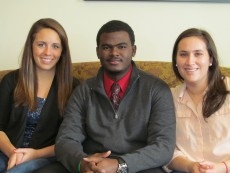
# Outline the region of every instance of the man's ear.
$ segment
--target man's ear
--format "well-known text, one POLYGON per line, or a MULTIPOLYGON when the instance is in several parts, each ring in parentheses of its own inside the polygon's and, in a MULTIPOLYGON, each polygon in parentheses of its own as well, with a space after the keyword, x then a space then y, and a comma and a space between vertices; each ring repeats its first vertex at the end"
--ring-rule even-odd
POLYGON ((98 53, 99 49, 100 48, 96 47, 96 53, 99 60, 99 54, 98 53))
POLYGON ((136 53, 137 48, 136 45, 133 45, 133 49, 132 47, 133 50, 132 57, 134 57, 136 53))

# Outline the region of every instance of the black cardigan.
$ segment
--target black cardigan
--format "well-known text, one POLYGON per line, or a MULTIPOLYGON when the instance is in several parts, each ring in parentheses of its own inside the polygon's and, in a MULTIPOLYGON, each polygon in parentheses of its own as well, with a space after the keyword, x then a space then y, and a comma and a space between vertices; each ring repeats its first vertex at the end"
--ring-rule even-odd
MULTIPOLYGON (((28 108, 24 106, 16 107, 14 105, 13 98, 13 94, 18 78, 19 70, 15 70, 5 75, 0 84, 0 131, 4 131, 12 143, 16 148, 21 147, 24 135, 24 131, 26 124, 27 114, 28 108)), ((49 146, 54 144, 57 133, 60 125, 62 121, 62 118, 59 113, 58 106, 57 90, 58 90, 57 86, 57 82, 54 77, 52 85, 49 92, 45 103, 41 112, 40 119, 34 132, 28 147, 37 149, 49 146)), ((73 88, 79 84, 79 81, 76 79, 74 79, 73 88)))

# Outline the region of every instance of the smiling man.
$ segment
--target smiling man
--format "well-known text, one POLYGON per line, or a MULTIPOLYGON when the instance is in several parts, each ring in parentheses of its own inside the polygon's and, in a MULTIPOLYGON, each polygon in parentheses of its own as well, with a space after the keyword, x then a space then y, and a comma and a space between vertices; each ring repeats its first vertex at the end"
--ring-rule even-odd
POLYGON ((160 168, 171 159, 175 145, 175 123, 174 106, 171 93, 169 88, 165 82, 138 69, 132 59, 136 52, 135 39, 134 33, 132 29, 128 24, 121 21, 112 20, 102 26, 97 35, 97 55, 101 63, 101 67, 98 72, 97 76, 86 81, 80 86, 76 88, 70 99, 66 109, 63 122, 60 128, 56 143, 56 153, 59 161, 71 172, 76 172, 120 173, 149 172, 160 173, 164 171, 160 168))

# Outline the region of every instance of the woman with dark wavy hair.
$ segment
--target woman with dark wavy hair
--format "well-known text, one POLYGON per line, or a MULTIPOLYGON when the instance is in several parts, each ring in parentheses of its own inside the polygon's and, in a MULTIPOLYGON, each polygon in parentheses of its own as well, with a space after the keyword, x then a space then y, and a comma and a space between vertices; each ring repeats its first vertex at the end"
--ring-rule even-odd
POLYGON ((191 28, 181 33, 177 39, 174 45, 172 57, 172 64, 174 72, 177 78, 181 80, 184 83, 172 89, 175 106, 177 124, 176 139, 176 148, 172 159, 168 167, 172 170, 194 173, 227 173, 230 167, 230 128, 229 124, 230 120, 230 97, 229 93, 230 87, 230 78, 222 75, 218 60, 217 50, 213 40, 209 33, 203 29, 191 28))
POLYGON ((55 160, 54 146, 57 133, 62 120, 63 112, 68 99, 71 94, 74 87, 80 82, 72 76, 72 65, 69 47, 68 40, 65 30, 56 20, 48 18, 37 20, 32 26, 26 40, 22 56, 21 67, 7 74, 2 80, 0 84, 0 172, 5 171, 8 173, 28 173, 55 160))

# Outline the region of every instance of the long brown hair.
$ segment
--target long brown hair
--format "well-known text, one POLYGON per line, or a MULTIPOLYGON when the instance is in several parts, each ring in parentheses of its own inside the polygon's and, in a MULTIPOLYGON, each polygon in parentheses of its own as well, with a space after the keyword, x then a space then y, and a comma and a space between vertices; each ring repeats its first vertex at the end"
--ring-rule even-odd
POLYGON ((19 70, 19 78, 16 87, 14 91, 14 96, 15 106, 23 105, 24 106, 28 106, 29 110, 34 110, 37 105, 36 96, 37 98, 37 84, 36 65, 34 60, 33 55, 32 45, 35 39, 36 35, 41 29, 48 28, 53 30, 59 35, 63 49, 62 50, 61 57, 56 65, 55 76, 57 81, 58 89, 58 106, 61 117, 63 114, 64 108, 69 97, 72 91, 73 76, 72 75, 72 64, 67 35, 63 27, 56 20, 49 18, 45 18, 37 21, 33 24, 29 32, 25 43, 24 48, 22 55, 21 66, 19 70))
POLYGON ((224 103, 229 92, 228 90, 227 92, 226 86, 224 82, 224 77, 221 72, 220 69, 218 58, 217 50, 214 42, 212 38, 208 32, 204 30, 195 28, 190 28, 181 33, 176 40, 173 48, 172 59, 172 67, 175 74, 178 79, 182 81, 184 80, 182 76, 180 74, 176 66, 176 60, 179 42, 184 38, 193 36, 198 37, 203 39, 206 45, 207 50, 211 59, 212 59, 212 66, 209 67, 208 80, 208 89, 203 99, 203 103, 202 110, 204 118, 208 118, 209 117, 214 113, 219 110, 224 103))

